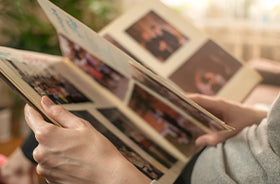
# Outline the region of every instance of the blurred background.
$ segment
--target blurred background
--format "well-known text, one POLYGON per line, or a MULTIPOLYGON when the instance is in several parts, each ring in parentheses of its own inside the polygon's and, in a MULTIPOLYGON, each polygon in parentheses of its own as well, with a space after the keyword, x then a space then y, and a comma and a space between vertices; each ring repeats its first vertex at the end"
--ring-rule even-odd
MULTIPOLYGON (((207 34, 235 56, 245 62, 258 58, 263 58, 275 61, 280 61, 280 52, 276 51, 280 49, 280 0, 191 0, 162 0, 162 2, 169 6, 194 24, 198 28, 207 34)), ((0 45, 21 49, 60 55, 56 33, 39 6, 36 0, 0 0, 0 45)), ((69 13, 83 22, 97 32, 104 26, 114 19, 123 12, 131 7, 137 2, 143 1, 141 0, 50 0, 69 13)), ((5 84, 1 81, 0 86, 1 101, 0 99, 0 153, 8 155, 15 145, 19 145, 23 141, 29 130, 25 123, 22 110, 24 103, 17 95, 13 94, 5 84)))

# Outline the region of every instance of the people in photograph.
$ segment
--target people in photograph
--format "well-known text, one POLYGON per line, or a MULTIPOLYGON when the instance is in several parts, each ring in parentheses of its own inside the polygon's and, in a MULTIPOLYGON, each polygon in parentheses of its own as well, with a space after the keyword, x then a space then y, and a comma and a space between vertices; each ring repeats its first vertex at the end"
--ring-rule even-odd
POLYGON ((101 85, 111 90, 113 94, 122 99, 125 95, 128 83, 128 79, 124 76, 110 67, 108 65, 98 58, 92 55, 84 49, 70 40, 65 37, 62 37, 64 41, 63 41, 65 45, 65 41, 66 42, 70 43, 66 46, 61 47, 63 48, 63 53, 65 54, 69 54, 71 53, 71 55, 66 55, 73 63, 81 69, 88 74, 101 85), (68 50, 74 51, 74 54, 71 52, 68 52, 68 50), (68 49, 67 47, 73 47, 68 49))
POLYGON ((141 34, 141 36, 143 41, 143 45, 148 51, 152 53, 152 55, 158 59, 159 60, 163 62, 164 61, 169 57, 171 53, 168 49, 168 47, 165 41, 161 40, 161 38, 156 36, 153 36, 146 31, 144 29, 141 34))
POLYGON ((164 47, 166 47, 169 52, 172 53, 178 49, 181 45, 178 38, 173 34, 165 28, 162 27, 157 25, 153 25, 152 27, 151 25, 151 29, 156 36, 158 38, 164 43, 164 47))
POLYGON ((203 72, 205 71, 197 70, 195 73, 195 84, 200 93, 211 96, 214 96, 220 88, 226 84, 226 81, 223 76, 218 73, 216 73, 209 71, 203 72))
POLYGON ((153 11, 151 11, 136 22, 130 27, 125 31, 145 48, 160 62, 164 62, 177 50, 189 39, 186 37, 158 15, 153 11))
POLYGON ((179 115, 175 118, 168 114, 168 113, 155 108, 149 108, 151 109, 147 112, 153 116, 157 123, 163 125, 160 127, 162 127, 159 131, 160 135, 164 136, 162 137, 166 137, 170 136, 176 139, 177 142, 183 144, 187 144, 189 143, 191 138, 192 138, 192 134, 186 129, 184 129, 184 126, 180 126, 178 119, 181 119, 181 116, 179 115))

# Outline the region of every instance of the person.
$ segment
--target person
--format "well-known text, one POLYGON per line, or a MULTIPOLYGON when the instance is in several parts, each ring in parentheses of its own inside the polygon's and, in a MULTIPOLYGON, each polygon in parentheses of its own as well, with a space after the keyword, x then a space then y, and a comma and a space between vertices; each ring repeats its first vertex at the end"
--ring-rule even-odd
POLYGON ((206 95, 212 96, 216 94, 218 90, 226 84, 226 80, 221 74, 213 72, 199 70, 195 72, 195 84, 199 92, 206 95))
POLYGON ((160 37, 156 35, 157 36, 154 36, 150 35, 147 31, 143 30, 141 34, 141 37, 143 41, 143 46, 154 56, 160 61, 163 62, 172 54, 168 49, 167 43, 160 37))
POLYGON ((151 29, 162 42, 163 40, 166 44, 167 50, 168 50, 172 53, 174 52, 181 46, 178 38, 173 34, 165 28, 163 27, 153 25, 152 27, 151 25, 151 29))
MULTIPOLYGON (((236 127, 235 131, 222 133, 205 134, 199 137, 196 141, 196 145, 210 145, 199 154, 189 169, 188 165, 176 182, 177 183, 214 183, 280 183, 280 143, 279 145, 280 137, 279 131, 280 125, 280 100, 278 96, 266 119, 267 112, 262 110, 256 109, 214 97, 199 95, 191 95, 190 98, 214 114, 222 119, 230 125, 236 127)), ((34 132, 39 145, 34 151, 34 159, 38 162, 37 171, 40 175, 44 176, 49 183, 143 183, 156 183, 156 181, 151 181, 127 161, 112 145, 109 141, 100 134, 86 121, 78 118, 59 106, 54 105, 47 97, 43 97, 42 102, 42 107, 47 114, 61 124, 62 127, 55 126, 44 121, 40 114, 27 105, 25 108, 25 116, 28 124, 34 132)))

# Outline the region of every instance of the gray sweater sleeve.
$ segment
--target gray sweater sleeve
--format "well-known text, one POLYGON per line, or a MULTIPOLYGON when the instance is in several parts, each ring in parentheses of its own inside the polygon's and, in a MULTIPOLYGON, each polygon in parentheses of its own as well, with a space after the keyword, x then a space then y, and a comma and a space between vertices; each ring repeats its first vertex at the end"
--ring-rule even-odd
POLYGON ((280 183, 280 160, 279 156, 280 150, 280 99, 278 98, 275 102, 268 116, 268 118, 263 120, 259 126, 255 125, 246 128, 237 135, 223 143, 218 144, 216 147, 209 147, 202 153, 196 162, 191 178, 192 184, 207 183, 235 184, 236 183, 248 183, 269 184, 280 183))
POLYGON ((275 153, 276 154, 280 157, 280 98, 278 98, 275 102, 273 107, 268 117, 268 123, 269 121, 268 130, 268 136, 269 144, 271 145, 272 149, 275 153))

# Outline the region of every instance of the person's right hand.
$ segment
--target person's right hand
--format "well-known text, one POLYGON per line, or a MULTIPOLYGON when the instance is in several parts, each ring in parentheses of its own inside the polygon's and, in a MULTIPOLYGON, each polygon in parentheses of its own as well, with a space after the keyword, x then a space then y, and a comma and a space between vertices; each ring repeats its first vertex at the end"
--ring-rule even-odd
POLYGON ((25 117, 28 124, 33 131, 39 144, 34 151, 33 155, 38 164, 37 169, 38 174, 46 178, 47 182, 51 184, 65 183, 70 184, 86 184, 90 183, 99 184, 109 183, 120 184, 126 183, 127 184, 140 184, 151 183, 150 179, 141 172, 121 154, 113 144, 104 136, 93 127, 89 122, 74 115, 62 107, 53 103, 48 97, 43 97, 41 103, 43 109, 47 115, 61 125, 61 127, 56 126, 45 121, 41 115, 27 104, 25 110, 25 117))
POLYGON ((206 96, 197 94, 191 94, 186 96, 222 120, 227 124, 235 128, 235 130, 230 132, 218 133, 211 133, 205 134, 197 138, 196 143, 199 146, 214 146, 237 134, 239 132, 245 127, 255 124, 259 124, 263 118, 267 117, 267 111, 262 110, 247 106, 241 104, 215 97, 206 96))
POLYGON ((38 180, 35 169, 36 168, 35 164, 34 164, 25 157, 20 148, 17 148, 10 157, 9 157, 7 162, 3 164, 0 168, 0 184, 37 184, 38 180))

